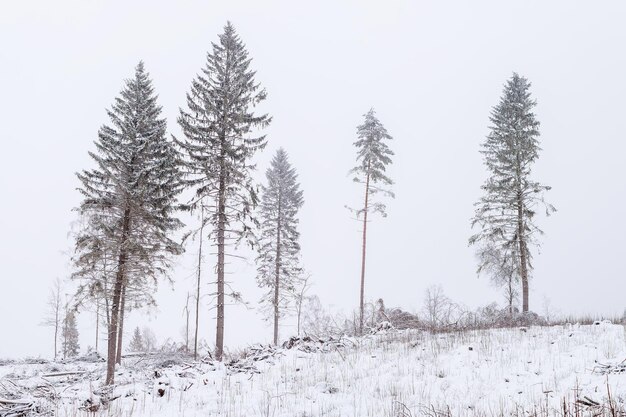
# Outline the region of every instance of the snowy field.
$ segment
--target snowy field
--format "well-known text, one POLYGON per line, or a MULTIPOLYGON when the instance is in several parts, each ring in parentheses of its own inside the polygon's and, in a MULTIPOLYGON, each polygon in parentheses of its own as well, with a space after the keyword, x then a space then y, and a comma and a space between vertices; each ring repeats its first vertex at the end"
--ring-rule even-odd
POLYGON ((84 362, 31 364, 11 363, 0 366, 0 398, 21 393, 22 398, 34 398, 42 411, 50 410, 60 416, 263 416, 286 417, 341 416, 382 416, 461 415, 563 415, 563 400, 569 405, 579 401, 579 408, 593 415, 594 402, 606 404, 609 393, 615 403, 623 405, 626 399, 626 347, 623 326, 604 323, 594 326, 568 326, 503 329, 451 333, 432 335, 424 332, 388 330, 359 339, 347 338, 325 343, 295 341, 292 346, 274 349, 266 346, 253 347, 231 363, 196 363, 176 357, 128 357, 116 377, 116 384, 108 404, 101 405, 104 364, 84 362), (85 374, 63 375, 59 373, 78 371, 85 374), (96 412, 86 411, 91 404, 96 412))

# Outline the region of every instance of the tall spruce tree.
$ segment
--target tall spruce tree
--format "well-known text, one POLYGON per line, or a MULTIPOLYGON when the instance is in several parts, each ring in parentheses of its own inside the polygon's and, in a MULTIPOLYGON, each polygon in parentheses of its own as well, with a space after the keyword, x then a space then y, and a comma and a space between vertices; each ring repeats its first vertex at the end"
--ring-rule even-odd
POLYGON ((63 357, 66 358, 76 357, 79 353, 79 335, 76 320, 75 312, 70 310, 71 311, 66 311, 65 317, 63 322, 62 337, 63 342, 62 343, 63 357))
POLYGON ((207 237, 217 244, 217 276, 216 307, 217 313, 215 357, 221 361, 224 346, 225 274, 226 247, 244 240, 253 245, 254 239, 253 230, 257 223, 253 215, 253 210, 258 202, 257 192, 251 177, 251 172, 254 168, 251 159, 254 154, 265 147, 266 140, 264 135, 253 136, 253 129, 266 127, 272 119, 267 115, 256 115, 253 108, 266 98, 266 93, 255 80, 255 72, 250 69, 251 58, 230 21, 219 36, 219 41, 212 44, 212 51, 208 53, 206 65, 192 83, 191 92, 187 94, 187 110, 180 109, 179 123, 186 137, 179 143, 187 156, 185 164, 188 176, 187 185, 195 189, 195 196, 185 207, 190 210, 198 209, 204 200, 204 219, 211 227, 207 237))
POLYGON ((181 190, 181 178, 178 153, 173 145, 166 137, 166 121, 160 118, 161 111, 148 74, 141 61, 136 67, 134 77, 128 80, 108 114, 111 124, 102 126, 95 142, 96 152, 89 152, 97 167, 77 174, 81 184, 80 191, 84 198, 77 211, 85 218, 84 225, 76 237, 76 259, 77 277, 89 275, 101 260, 102 253, 112 255, 109 289, 104 293, 110 295, 110 307, 108 332, 107 371, 106 384, 113 384, 115 364, 118 354, 118 339, 122 334, 121 325, 126 299, 132 293, 150 298, 153 287, 159 277, 167 277, 172 256, 181 253, 181 247, 169 235, 183 225, 175 216, 176 197, 181 190))
POLYGON ((357 135, 358 139, 354 144, 357 149, 357 159, 358 165, 350 171, 354 176, 353 181, 364 185, 364 202, 363 207, 355 211, 358 217, 362 217, 363 226, 362 235, 362 251, 360 285, 359 321, 358 326, 359 334, 363 333, 364 320, 365 268, 368 217, 369 213, 378 213, 386 218, 386 206, 382 202, 374 200, 374 196, 379 193, 393 198, 394 194, 388 189, 394 183, 386 174, 386 168, 392 162, 391 158, 394 154, 389 148, 386 141, 393 139, 376 116, 373 108, 364 115, 365 121, 357 127, 357 135))
POLYGON ((272 160, 270 168, 266 172, 267 185, 263 187, 260 206, 261 223, 257 261, 258 269, 257 280, 260 287, 268 289, 262 298, 261 303, 268 308, 267 314, 273 321, 273 344, 278 344, 279 326, 279 320, 284 314, 295 297, 295 286, 301 273, 299 235, 297 228, 299 222, 297 215, 304 201, 295 169, 291 166, 286 152, 280 147, 272 160))
POLYGON ((526 78, 514 73, 505 86, 500 102, 492 110, 490 120, 492 125, 481 152, 490 175, 482 187, 484 194, 476 204, 476 211, 471 223, 472 227, 476 226, 481 230, 470 238, 470 244, 480 243, 484 245, 494 247, 499 253, 494 259, 518 275, 522 285, 522 312, 529 312, 529 278, 532 268, 530 246, 538 244, 536 236, 543 233, 535 223, 536 208, 541 205, 548 215, 557 210, 552 206, 544 201, 544 192, 551 188, 531 179, 532 167, 539 155, 539 124, 533 112, 536 102, 531 97, 529 89, 531 85, 526 78), (517 265, 512 267, 507 259, 513 259, 517 265))

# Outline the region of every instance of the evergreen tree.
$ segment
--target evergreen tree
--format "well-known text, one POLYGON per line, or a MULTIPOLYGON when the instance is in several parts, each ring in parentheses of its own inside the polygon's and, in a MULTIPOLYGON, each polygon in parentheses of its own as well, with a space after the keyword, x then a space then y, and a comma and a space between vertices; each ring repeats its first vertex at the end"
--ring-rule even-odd
POLYGON ((135 329, 129 345, 129 350, 132 352, 144 352, 145 350, 145 346, 142 335, 141 331, 138 326, 135 329))
POLYGON ((535 223, 536 206, 544 206, 547 215, 557 210, 552 205, 545 203, 543 193, 551 188, 531 179, 532 167, 539 154, 539 124, 533 112, 536 102, 531 97, 529 90, 531 85, 527 79, 514 73, 511 79, 507 81, 499 104, 492 109, 490 120, 492 124, 489 133, 481 151, 490 176, 482 187, 484 194, 476 205, 476 210, 472 222, 472 227, 478 226, 481 230, 470 238, 470 244, 480 243, 495 247, 498 252, 498 258, 505 258, 502 264, 512 269, 512 273, 517 274, 522 285, 522 312, 529 311, 529 276, 532 269, 532 255, 528 247, 537 243, 536 236, 543 233, 535 223), (516 266, 512 267, 510 262, 515 262, 516 266))
POLYGON ((267 186, 263 186, 260 206, 261 226, 259 241, 259 254, 257 259, 258 269, 257 281, 261 288, 268 288, 261 301, 265 306, 269 307, 268 315, 272 318, 274 327, 273 342, 276 346, 278 340, 279 320, 295 297, 295 285, 302 270, 299 263, 300 246, 298 242, 299 237, 297 213, 303 204, 303 194, 297 181, 297 175, 295 169, 291 166, 286 152, 280 148, 272 160, 270 168, 266 172, 267 186))
POLYGON ((394 183, 386 174, 386 168, 392 162, 391 158, 394 154, 389 148, 385 141, 393 139, 376 116, 374 110, 370 109, 364 116, 364 122, 356 128, 358 139, 354 144, 357 148, 357 166, 350 171, 354 176, 354 181, 364 185, 364 204, 362 209, 355 210, 358 217, 363 217, 361 275, 360 288, 359 323, 358 331, 362 335, 364 323, 364 305, 365 265, 368 216, 370 212, 377 212, 386 218, 386 207, 382 202, 373 200, 375 194, 380 193, 393 198, 393 193, 387 188, 394 183))
POLYGON ((220 361, 223 355, 224 333, 225 286, 225 259, 227 246, 244 240, 251 244, 255 241, 252 231, 256 224, 253 214, 258 198, 251 176, 253 168, 251 157, 258 151, 264 148, 266 143, 265 136, 252 136, 253 129, 266 127, 271 119, 266 115, 255 115, 253 108, 266 98, 266 93, 255 80, 255 72, 250 69, 251 60, 245 47, 231 24, 227 23, 217 43, 212 43, 212 52, 208 53, 206 65, 192 83, 191 92, 187 94, 187 110, 180 110, 179 123, 186 137, 179 143, 187 156, 186 166, 188 175, 187 185, 195 189, 195 197, 184 207, 192 211, 203 205, 204 221, 211 226, 208 236, 217 245, 217 316, 215 357, 220 361), (205 200, 214 204, 202 205, 205 200))
POLYGON ((141 61, 136 68, 134 77, 128 80, 108 114, 111 124, 102 126, 95 144, 97 152, 89 152, 97 167, 77 174, 81 184, 80 191, 84 198, 78 210, 85 220, 76 240, 76 264, 78 277, 89 275, 102 261, 104 254, 111 256, 109 277, 110 282, 105 294, 110 297, 106 384, 114 383, 114 371, 123 332, 122 326, 126 300, 131 294, 145 296, 149 299, 159 276, 167 278, 172 255, 181 253, 181 246, 170 238, 170 234, 183 225, 174 215, 176 198, 181 189, 178 155, 175 148, 166 138, 166 121, 160 118, 161 108, 157 103, 150 78, 141 61))
POLYGON ((76 357, 79 353, 79 340, 78 342, 79 335, 77 327, 75 313, 72 311, 68 311, 65 316, 63 323, 62 337, 63 341, 62 343, 63 357, 66 358, 76 357))

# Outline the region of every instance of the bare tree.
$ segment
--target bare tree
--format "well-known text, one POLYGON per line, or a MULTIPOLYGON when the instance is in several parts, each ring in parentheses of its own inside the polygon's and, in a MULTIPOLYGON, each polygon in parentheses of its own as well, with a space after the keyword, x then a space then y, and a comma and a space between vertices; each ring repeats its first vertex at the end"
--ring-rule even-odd
POLYGON ((455 303, 444 294, 443 289, 440 285, 435 285, 427 288, 425 292, 424 303, 424 314, 431 329, 436 330, 453 325, 457 324, 465 312, 459 305, 455 303))
POLYGON ((306 300, 306 294, 311 286, 310 280, 311 276, 310 274, 306 274, 300 282, 300 286, 297 291, 295 295, 295 304, 297 319, 297 335, 300 336, 302 315, 303 306, 306 300))
POLYGON ((205 223, 204 210, 204 206, 200 200, 201 225, 199 232, 199 249, 198 253, 197 274, 197 281, 195 299, 196 303, 195 306, 195 318, 194 341, 194 360, 197 360, 198 352, 198 342, 199 322, 200 300, 201 274, 202 260, 203 260, 202 256, 203 234, 205 223))
POLYGON ((144 350, 147 352, 151 352, 157 350, 157 340, 154 332, 147 326, 142 329, 142 336, 141 338, 143 342, 144 350))
POLYGON ((302 310, 302 330, 305 335, 320 337, 329 336, 337 331, 337 327, 331 315, 323 306, 318 296, 315 294, 304 299, 302 310))
POLYGON ((57 360, 58 350, 58 336, 63 316, 63 304, 61 299, 62 285, 60 278, 56 278, 52 286, 48 297, 47 308, 42 325, 54 328, 54 359, 57 360))
POLYGON ((517 254, 515 252, 516 248, 512 246, 511 250, 515 253, 510 254, 506 253, 507 248, 492 244, 485 244, 477 252, 479 263, 478 273, 486 272, 489 276, 493 285, 503 289, 508 308, 509 314, 513 316, 514 310, 514 303, 519 295, 518 286, 520 274, 517 254))

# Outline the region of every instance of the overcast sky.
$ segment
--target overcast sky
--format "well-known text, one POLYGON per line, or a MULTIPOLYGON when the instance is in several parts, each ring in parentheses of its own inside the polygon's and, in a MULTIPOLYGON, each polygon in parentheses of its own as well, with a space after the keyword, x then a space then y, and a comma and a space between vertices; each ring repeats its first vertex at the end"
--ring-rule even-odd
MULTIPOLYGON (((172 134, 181 133, 175 121, 194 76, 205 63, 205 55, 228 19, 232 21, 251 54, 258 79, 269 93, 262 108, 275 118, 268 132, 268 148, 257 158, 260 181, 276 148, 284 146, 298 172, 305 198, 301 219, 303 261, 314 281, 313 293, 334 310, 348 312, 358 304, 360 226, 343 206, 360 204, 362 190, 346 174, 355 165, 355 127, 372 105, 394 139, 390 145, 396 154, 389 174, 395 181, 396 199, 388 202, 388 218, 375 218, 369 227, 366 298, 383 298, 387 305, 419 311, 426 287, 439 283, 451 298, 471 307, 504 300, 484 277, 477 278, 474 250, 467 245, 474 202, 487 175, 478 150, 488 131, 488 114, 499 99, 504 82, 515 71, 530 79, 541 129, 541 154, 533 172, 536 179, 553 187, 546 197, 560 211, 539 223, 545 231, 531 286, 531 309, 542 313, 545 297, 562 313, 619 313, 624 312, 626 288, 624 265, 626 150, 626 8, 623 2, 527 1, 312 1, 308 2, 232 1, 77 1, 6 1, 0 12, 0 356, 52 355, 52 331, 40 326, 52 281, 70 275, 71 227, 79 200, 75 172, 94 166, 88 155, 109 107, 139 60, 146 61, 172 134)), ((193 246, 173 270, 174 286, 161 285, 157 311, 131 311, 127 327, 148 324, 160 338, 180 338, 186 294, 193 288, 193 246)), ((226 344, 232 347, 271 339, 271 331, 255 309, 232 307, 226 310, 226 344)), ((251 259, 230 266, 230 279, 254 308, 260 293, 255 284, 255 269, 251 259)), ((94 344, 93 314, 86 312, 80 316, 81 348, 94 344)), ((201 337, 214 342, 213 312, 203 305, 201 337)), ((214 279, 208 258, 204 283, 214 279)), ((286 337, 294 328, 284 327, 281 334, 286 337)), ((203 293, 214 291, 205 283, 203 293)))

